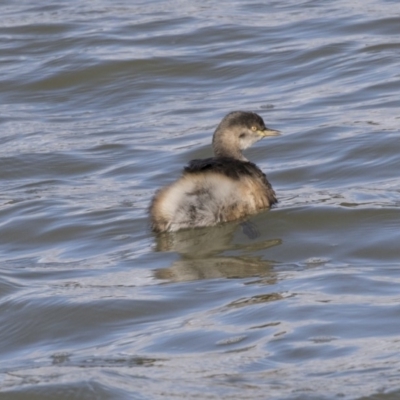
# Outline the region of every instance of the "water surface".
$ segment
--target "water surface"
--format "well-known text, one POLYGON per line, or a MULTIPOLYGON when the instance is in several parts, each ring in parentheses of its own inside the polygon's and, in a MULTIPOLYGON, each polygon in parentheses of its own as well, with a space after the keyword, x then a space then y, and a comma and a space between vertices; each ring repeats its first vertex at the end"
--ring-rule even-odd
POLYGON ((0 399, 157 399, 161 398, 254 399, 340 399, 395 400, 400 394, 400 310, 399 295, 400 189, 399 94, 400 6, 397 1, 381 0, 325 2, 321 0, 246 2, 210 1, 197 4, 188 1, 118 2, 58 2, 47 0, 40 3, 5 1, 0 7, 0 306, 0 399), (238 223, 158 237, 150 232, 147 208, 155 189, 172 181, 190 159, 211 156, 211 136, 220 119, 231 110, 253 110, 262 115, 268 126, 281 130, 283 136, 262 140, 245 154, 266 172, 279 197, 278 207, 249 218, 260 234, 252 240, 238 223))

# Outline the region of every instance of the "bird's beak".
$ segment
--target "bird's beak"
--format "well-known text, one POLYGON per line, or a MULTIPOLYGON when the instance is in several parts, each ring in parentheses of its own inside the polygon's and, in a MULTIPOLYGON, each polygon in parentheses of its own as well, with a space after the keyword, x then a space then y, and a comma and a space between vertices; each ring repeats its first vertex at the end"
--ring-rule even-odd
POLYGON ((258 131, 259 133, 262 137, 273 136, 278 136, 280 135, 280 131, 271 129, 269 128, 265 128, 264 130, 260 131, 258 131))

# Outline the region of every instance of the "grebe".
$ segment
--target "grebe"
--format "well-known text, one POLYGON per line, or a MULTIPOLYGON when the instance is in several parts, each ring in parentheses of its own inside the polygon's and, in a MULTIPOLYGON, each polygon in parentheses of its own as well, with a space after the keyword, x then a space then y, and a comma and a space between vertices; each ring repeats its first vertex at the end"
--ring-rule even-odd
POLYGON ((157 191, 150 205, 151 226, 153 231, 158 232, 176 231, 181 229, 210 226, 223 222, 236 220, 270 207, 277 202, 274 191, 268 181, 266 176, 255 164, 250 162, 243 156, 242 151, 264 137, 279 135, 279 131, 267 128, 263 120, 258 114, 252 112, 234 111, 224 117, 214 132, 212 143, 215 157, 191 161, 184 169, 182 176, 175 182, 157 191))

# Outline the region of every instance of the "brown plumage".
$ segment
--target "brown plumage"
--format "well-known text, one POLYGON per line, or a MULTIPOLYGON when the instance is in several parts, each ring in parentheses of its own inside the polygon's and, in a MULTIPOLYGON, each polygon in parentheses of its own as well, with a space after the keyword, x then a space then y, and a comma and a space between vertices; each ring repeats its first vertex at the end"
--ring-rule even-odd
POLYGON ((192 160, 184 170, 182 176, 175 182, 159 190, 155 195, 150 206, 150 212, 153 232, 175 231, 185 228, 191 228, 209 226, 224 222, 236 220, 269 207, 277 202, 274 191, 269 183, 265 174, 254 164, 250 162, 243 156, 241 151, 264 137, 279 135, 278 131, 266 128, 264 122, 260 116, 251 112, 236 111, 225 116, 215 131, 213 137, 213 146, 215 157, 199 160, 192 160))

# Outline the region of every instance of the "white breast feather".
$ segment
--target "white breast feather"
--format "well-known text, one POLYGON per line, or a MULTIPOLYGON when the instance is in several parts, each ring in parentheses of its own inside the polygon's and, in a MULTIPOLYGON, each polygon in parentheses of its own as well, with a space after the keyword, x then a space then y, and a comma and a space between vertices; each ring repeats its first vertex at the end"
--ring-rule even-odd
POLYGON ((237 188, 236 182, 226 177, 216 174, 208 174, 205 177, 201 175, 197 176, 183 177, 168 188, 161 206, 162 213, 171 223, 170 230, 177 230, 189 224, 188 215, 188 210, 191 205, 198 210, 198 216, 197 226, 203 226, 212 225, 220 221, 215 221, 215 216, 221 208, 238 200, 239 194, 237 188), (201 196, 192 195, 197 192, 210 193, 210 200, 199 204, 197 203, 201 200, 201 196))

